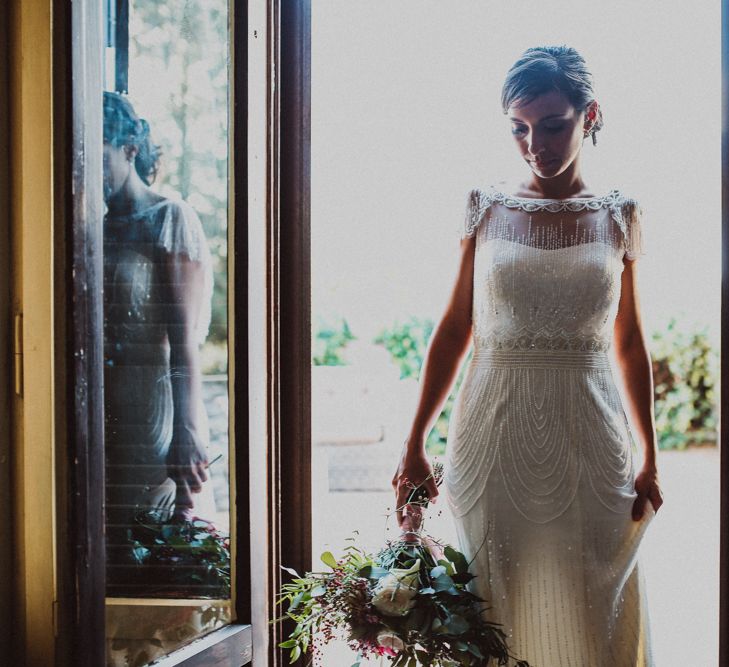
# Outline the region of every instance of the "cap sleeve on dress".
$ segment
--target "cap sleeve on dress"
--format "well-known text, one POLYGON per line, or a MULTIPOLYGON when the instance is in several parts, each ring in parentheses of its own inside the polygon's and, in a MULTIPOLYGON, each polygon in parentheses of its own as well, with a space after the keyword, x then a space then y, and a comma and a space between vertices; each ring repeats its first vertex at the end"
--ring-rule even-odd
POLYGON ((491 198, 478 188, 474 188, 468 192, 464 218, 459 230, 461 239, 473 237, 485 214, 491 203, 491 198))
POLYGON ((184 254, 194 261, 205 261, 208 248, 201 222, 196 212, 187 202, 181 201, 170 202, 166 209, 157 243, 168 252, 176 254, 184 254))
POLYGON ((185 201, 170 201, 165 211, 158 239, 158 246, 170 253, 184 255, 194 262, 200 262, 203 266, 203 294, 196 327, 196 341, 200 344, 204 343, 208 333, 211 320, 211 314, 213 290, 213 282, 212 259, 200 219, 193 207, 185 201))
POLYGON ((638 259, 638 257, 645 254, 643 232, 643 221, 644 215, 643 210, 639 202, 632 198, 626 197, 622 206, 622 218, 623 222, 622 229, 625 239, 625 255, 627 259, 632 260, 638 259))

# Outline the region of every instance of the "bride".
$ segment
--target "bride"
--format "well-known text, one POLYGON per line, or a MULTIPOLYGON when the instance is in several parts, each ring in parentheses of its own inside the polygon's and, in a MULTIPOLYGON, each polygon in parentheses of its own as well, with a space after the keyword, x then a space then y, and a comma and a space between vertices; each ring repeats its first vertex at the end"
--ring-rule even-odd
POLYGON ((502 108, 508 117, 515 147, 528 168, 528 178, 512 187, 502 182, 479 185, 468 192, 460 245, 459 270, 448 305, 430 341, 422 370, 418 404, 392 483, 396 496, 398 522, 405 533, 419 527, 418 508, 405 502, 412 488, 422 485, 433 501, 439 494, 425 450, 426 438, 448 394, 472 342, 474 351, 455 401, 449 425, 444 482, 461 549, 473 565, 473 590, 488 602, 487 619, 502 624, 513 652, 538 667, 629 667, 653 665, 644 583, 638 555, 641 538, 663 501, 658 478, 651 365, 641 322, 636 264, 643 251, 643 211, 638 201, 618 189, 597 192, 584 181, 581 164, 584 139, 595 141, 604 121, 586 62, 576 50, 563 45, 528 48, 508 72, 502 91, 502 108), (629 423, 614 381, 607 351, 612 349, 623 379, 633 427, 629 423))

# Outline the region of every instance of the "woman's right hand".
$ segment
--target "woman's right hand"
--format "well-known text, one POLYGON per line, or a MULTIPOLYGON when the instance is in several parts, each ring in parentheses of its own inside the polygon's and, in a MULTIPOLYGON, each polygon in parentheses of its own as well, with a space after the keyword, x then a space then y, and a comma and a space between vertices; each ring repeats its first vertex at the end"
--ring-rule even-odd
POLYGON ((403 531, 417 531, 422 517, 422 508, 412 505, 406 505, 406 501, 413 489, 423 485, 427 492, 430 502, 434 502, 439 493, 434 477, 432 467, 425 453, 423 438, 415 442, 409 439, 404 442, 400 460, 397 470, 392 480, 392 484, 396 497, 396 510, 398 525, 403 531))
POLYGON ((192 520, 194 503, 192 494, 202 492, 203 483, 208 479, 207 471, 208 459, 204 447, 200 441, 195 428, 190 426, 180 426, 175 428, 173 438, 166 458, 167 474, 176 483, 175 518, 179 520, 192 520))

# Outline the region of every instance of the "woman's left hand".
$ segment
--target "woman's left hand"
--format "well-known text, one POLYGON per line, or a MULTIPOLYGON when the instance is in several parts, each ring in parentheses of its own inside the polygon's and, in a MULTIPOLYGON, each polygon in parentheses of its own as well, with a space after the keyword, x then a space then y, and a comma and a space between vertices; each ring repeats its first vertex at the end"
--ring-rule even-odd
POLYGON ((657 470, 652 467, 644 467, 636 477, 635 482, 635 490, 638 495, 634 502, 632 510, 632 518, 637 521, 642 518, 645 508, 647 502, 650 501, 656 513, 663 503, 663 496, 659 486, 657 470))
POLYGON ((204 449, 193 430, 186 427, 177 428, 170 446, 166 460, 168 475, 175 481, 177 489, 175 503, 175 518, 187 520, 192 520, 192 509, 194 505, 192 494, 201 492, 203 483, 208 479, 207 472, 208 458, 204 449))

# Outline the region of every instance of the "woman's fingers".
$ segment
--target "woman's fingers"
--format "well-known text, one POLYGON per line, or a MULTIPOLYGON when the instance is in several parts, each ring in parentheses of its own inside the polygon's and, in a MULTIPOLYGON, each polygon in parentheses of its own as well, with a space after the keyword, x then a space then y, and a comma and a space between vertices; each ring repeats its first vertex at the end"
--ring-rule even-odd
POLYGON ((436 503, 439 493, 438 487, 435 481, 432 477, 427 481, 426 487, 428 491, 430 502, 436 503))
POLYGON ((658 485, 654 483, 649 488, 647 491, 639 491, 633 505, 632 516, 634 520, 639 520, 642 518, 645 508, 647 502, 650 501, 656 513, 663 503, 663 499, 662 494, 658 485))
POLYGON ((177 483, 178 490, 182 488, 186 489, 188 493, 198 493, 202 491, 203 484, 207 479, 207 475, 203 467, 198 464, 189 464, 185 465, 180 465, 168 466, 168 475, 177 483))
POLYGON ((416 522, 412 515, 408 513, 403 517, 403 521, 400 527, 402 532, 402 539, 409 542, 418 542, 418 535, 417 531, 419 526, 416 522))
POLYGON ((207 468, 206 463, 200 461, 197 465, 197 473, 199 478, 202 483, 206 482, 208 479, 207 468))
POLYGON ((649 492, 648 497, 652 504, 655 511, 657 511, 662 506, 663 502, 663 497, 660 489, 657 484, 653 484, 649 492))
POLYGON ((632 510, 632 516, 633 520, 640 520, 643 515, 647 499, 647 495, 639 492, 634 502, 632 510))
POLYGON ((188 478, 190 485, 190 487, 193 493, 198 493, 202 491, 202 487, 204 480, 197 465, 194 464, 188 467, 188 478))
POLYGON ((403 520, 403 512, 406 500, 410 491, 408 479, 402 478, 396 483, 396 513, 398 526, 402 526, 403 520))
MULTIPOLYGON (((391 481, 395 493, 396 511, 398 526, 402 526, 404 517, 414 514, 415 508, 422 509, 418 504, 407 504, 408 499, 414 490, 422 487, 429 500, 434 503, 439 494, 438 487, 435 480, 433 468, 424 454, 416 455, 403 454, 397 470, 391 481)), ((423 517, 420 513, 418 518, 423 517)), ((419 497, 423 492, 419 492, 419 497)))
POLYGON ((190 489, 185 480, 177 480, 177 491, 175 499, 175 516, 179 519, 190 520, 192 517, 192 509, 194 505, 190 489))

